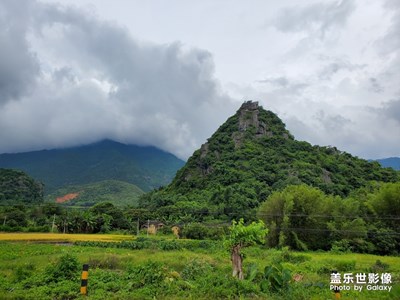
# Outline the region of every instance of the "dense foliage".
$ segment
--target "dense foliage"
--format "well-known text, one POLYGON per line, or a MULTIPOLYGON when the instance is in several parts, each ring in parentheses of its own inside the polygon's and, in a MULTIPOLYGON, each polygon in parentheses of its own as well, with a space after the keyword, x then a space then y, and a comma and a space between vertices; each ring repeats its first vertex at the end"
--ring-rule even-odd
POLYGON ((327 195, 320 190, 306 185, 288 186, 283 190, 272 193, 265 202, 261 204, 257 216, 265 222, 270 230, 267 241, 270 247, 281 247, 288 246, 293 249, 302 250, 326 250, 335 249, 339 251, 346 251, 385 254, 393 254, 400 253, 400 235, 398 231, 400 227, 400 182, 396 183, 375 183, 351 193, 348 197, 344 198, 337 196, 327 195))
POLYGON ((195 151, 183 168, 179 170, 173 182, 168 186, 144 195, 140 202, 141 207, 154 210, 173 219, 185 214, 198 221, 204 221, 209 216, 215 219, 229 220, 243 218, 247 220, 255 220, 257 208, 274 191, 281 190, 289 185, 304 183, 318 188, 327 194, 346 197, 354 190, 365 186, 372 181, 395 182, 399 180, 399 172, 389 168, 382 168, 378 162, 369 162, 340 151, 334 147, 313 146, 306 142, 296 141, 286 129, 284 124, 275 114, 260 107, 247 108, 245 104, 236 114, 228 119, 199 150, 195 151))
POLYGON ((52 203, 46 203, 39 206, 26 206, 22 205, 0 206, 0 231, 16 231, 43 232, 84 233, 90 233, 107 232, 115 230, 136 230, 137 223, 137 219, 133 219, 128 209, 124 211, 113 204, 108 202, 101 202, 88 209, 76 209, 68 208, 52 203))
POLYGON ((6 169, 0 168, 0 204, 30 203, 37 204, 43 202, 43 185, 27 175, 23 172, 18 170, 6 169))

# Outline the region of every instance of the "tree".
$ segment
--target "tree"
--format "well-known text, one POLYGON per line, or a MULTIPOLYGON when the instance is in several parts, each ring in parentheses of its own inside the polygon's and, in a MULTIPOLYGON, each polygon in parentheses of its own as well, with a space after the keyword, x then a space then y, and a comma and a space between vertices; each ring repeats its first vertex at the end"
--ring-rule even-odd
POLYGON ((327 196, 319 189, 302 184, 287 187, 281 191, 276 191, 271 194, 265 202, 260 205, 258 212, 259 219, 263 220, 270 230, 270 234, 268 237, 268 246, 274 247, 279 246, 279 247, 288 246, 296 250, 317 249, 327 249, 326 241, 329 235, 326 224, 332 213, 328 210, 332 208, 335 199, 330 196, 327 196))
POLYGON ((242 248, 247 247, 254 245, 258 243, 264 243, 266 234, 269 233, 262 221, 253 222, 249 225, 245 226, 242 218, 238 221, 240 222, 232 221, 232 226, 228 229, 230 230, 230 234, 225 242, 225 245, 229 250, 231 254, 231 258, 233 271, 232 275, 242 280, 244 278, 242 266, 243 256, 241 252, 242 248))

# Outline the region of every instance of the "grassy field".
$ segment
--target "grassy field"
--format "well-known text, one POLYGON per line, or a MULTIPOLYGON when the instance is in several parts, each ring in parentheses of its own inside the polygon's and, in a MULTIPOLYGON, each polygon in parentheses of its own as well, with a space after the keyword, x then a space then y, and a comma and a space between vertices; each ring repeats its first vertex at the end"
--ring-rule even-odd
MULTIPOLYGON (((196 249, 162 250, 155 248, 135 250, 105 246, 101 241, 117 241, 133 237, 128 236, 100 235, 59 235, 59 241, 91 240, 100 242, 98 247, 87 246, 38 243, 34 241, 57 241, 57 235, 51 234, 9 234, 18 237, 13 240, 7 235, 0 234, 0 299, 80 299, 79 291, 80 283, 80 269, 82 264, 86 263, 90 264, 88 290, 90 295, 85 299, 276 299, 334 299, 334 293, 329 289, 331 269, 335 269, 342 273, 391 273, 393 282, 391 291, 367 291, 366 287, 361 291, 342 291, 340 299, 400 299, 400 257, 383 257, 361 254, 335 254, 327 252, 292 252, 285 250, 266 249, 262 247, 251 247, 245 251, 244 267, 247 279, 241 282, 231 278, 231 270, 229 254, 219 243, 209 249, 201 248, 196 249), (291 271, 291 277, 298 275, 298 281, 290 280, 290 289, 279 292, 264 291, 260 287, 260 275, 265 267, 277 261, 291 271), (75 258, 80 266, 71 278, 62 277, 69 271, 60 262, 64 256, 69 264, 75 258), (257 276, 251 279, 252 275, 256 274, 254 270, 258 270, 257 276)), ((169 241, 155 240, 163 242, 165 247, 169 241)), ((177 243, 185 241, 173 241, 177 243)))
POLYGON ((113 241, 132 240, 133 236, 129 235, 107 234, 73 234, 51 233, 0 233, 0 241, 15 241, 48 242, 64 242, 87 241, 113 241))

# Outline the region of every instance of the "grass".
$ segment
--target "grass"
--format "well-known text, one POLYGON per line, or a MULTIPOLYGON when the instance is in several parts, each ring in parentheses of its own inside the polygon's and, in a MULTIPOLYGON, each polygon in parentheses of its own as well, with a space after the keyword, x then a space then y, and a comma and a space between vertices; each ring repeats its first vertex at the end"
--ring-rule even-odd
MULTIPOLYGON (((257 283, 246 281, 240 284, 230 278, 231 269, 229 253, 221 247, 213 251, 195 250, 180 250, 162 251, 154 249, 133 250, 118 248, 105 248, 39 243, 31 242, 36 241, 63 241, 71 237, 69 241, 78 240, 83 237, 95 241, 132 239, 132 236, 100 235, 27 234, 0 234, 0 268, 0 295, 0 299, 31 299, 27 295, 32 295, 32 299, 79 299, 79 273, 75 281, 49 283, 45 286, 40 286, 40 282, 63 255, 68 254, 75 256, 80 264, 89 263, 89 295, 87 299, 260 299, 334 299, 333 294, 329 289, 330 273, 332 268, 341 268, 349 273, 370 272, 377 260, 389 266, 385 272, 391 273, 393 278, 393 289, 390 293, 382 291, 342 291, 342 299, 400 299, 400 257, 395 257, 348 253, 344 254, 333 254, 329 252, 294 252, 258 247, 251 247, 245 251, 244 269, 247 275, 247 269, 250 264, 256 264, 260 272, 274 261, 279 261, 294 274, 302 274, 302 281, 291 283, 291 291, 283 294, 266 294, 261 292, 257 283), (162 282, 155 285, 145 283, 139 287, 142 281, 151 279, 133 277, 147 271, 152 275, 154 266, 161 265, 155 274, 163 273, 162 282), (194 280, 182 278, 193 261, 201 262, 201 265, 210 266, 210 270, 201 271, 194 280), (131 273, 141 267, 140 272, 131 273), (16 236, 12 241, 9 236, 16 236)), ((191 270, 196 273, 196 264, 191 270)))
POLYGON ((41 242, 64 242, 87 241, 109 241, 116 242, 126 240, 132 240, 134 236, 130 235, 106 234, 73 234, 51 233, 0 233, 0 241, 18 241, 41 242))

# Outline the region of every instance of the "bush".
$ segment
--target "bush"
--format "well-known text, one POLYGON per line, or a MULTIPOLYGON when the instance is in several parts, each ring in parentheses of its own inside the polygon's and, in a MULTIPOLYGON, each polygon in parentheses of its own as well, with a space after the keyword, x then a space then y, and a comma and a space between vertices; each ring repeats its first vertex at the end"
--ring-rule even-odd
POLYGON ((296 263, 300 263, 311 260, 311 256, 300 254, 297 255, 292 253, 289 249, 288 247, 283 247, 281 253, 281 261, 285 262, 296 263))
POLYGON ((186 280, 194 280, 199 277, 201 276, 205 276, 211 272, 212 272, 213 268, 209 263, 203 260, 195 259, 187 263, 182 271, 182 278, 186 280))
POLYGON ((159 286, 163 284, 164 280, 167 276, 167 270, 162 264, 155 262, 150 261, 144 264, 134 267, 129 267, 127 273, 127 279, 131 280, 132 284, 132 287, 137 288, 141 288, 147 285, 152 285, 159 286))
POLYGON ((207 227, 201 224, 197 223, 192 223, 194 224, 190 224, 184 227, 182 231, 182 235, 184 238, 191 239, 199 239, 197 240, 206 239, 208 236, 208 231, 207 227))
POLYGON ((190 239, 205 240, 203 239, 221 240, 227 231, 222 227, 213 227, 204 225, 200 223, 193 223, 188 225, 183 228, 181 234, 184 238, 190 239))
POLYGON ((120 259, 117 256, 113 255, 109 255, 102 259, 94 258, 90 258, 88 262, 89 266, 94 269, 96 268, 100 268, 113 270, 118 268, 120 263, 120 259))
POLYGON ((337 261, 335 264, 336 269, 341 272, 346 272, 354 270, 356 266, 356 261, 352 260, 350 261, 337 261))
POLYGON ((35 269, 35 266, 31 263, 29 263, 22 266, 18 266, 16 269, 14 274, 15 278, 15 282, 19 282, 28 278, 31 277, 32 274, 35 269))
POLYGON ((165 241, 166 240, 162 240, 158 242, 158 248, 161 250, 167 251, 168 249, 169 251, 176 250, 181 250, 182 248, 182 247, 181 243, 180 243, 175 240, 165 241))
POLYGON ((382 273, 388 271, 389 267, 389 264, 384 263, 379 260, 377 260, 374 265, 373 264, 369 270, 369 271, 373 273, 382 273))
POLYGON ((341 241, 337 241, 333 242, 331 249, 331 252, 335 254, 339 254, 350 253, 351 251, 351 249, 348 241, 346 240, 339 240, 341 241))
POLYGON ((265 292, 269 290, 273 292, 281 292, 285 291, 289 289, 289 283, 291 279, 291 273, 289 269, 284 268, 281 264, 277 263, 270 266, 265 267, 264 274, 264 280, 260 284, 261 290, 265 292))
POLYGON ((51 229, 50 226, 46 225, 41 225, 43 226, 39 226, 27 227, 25 231, 28 232, 50 232, 51 229))
POLYGON ((75 256, 68 254, 64 254, 59 260, 56 264, 47 268, 48 280, 46 281, 51 282, 51 281, 58 282, 62 280, 75 280, 78 278, 80 269, 80 264, 75 256))

